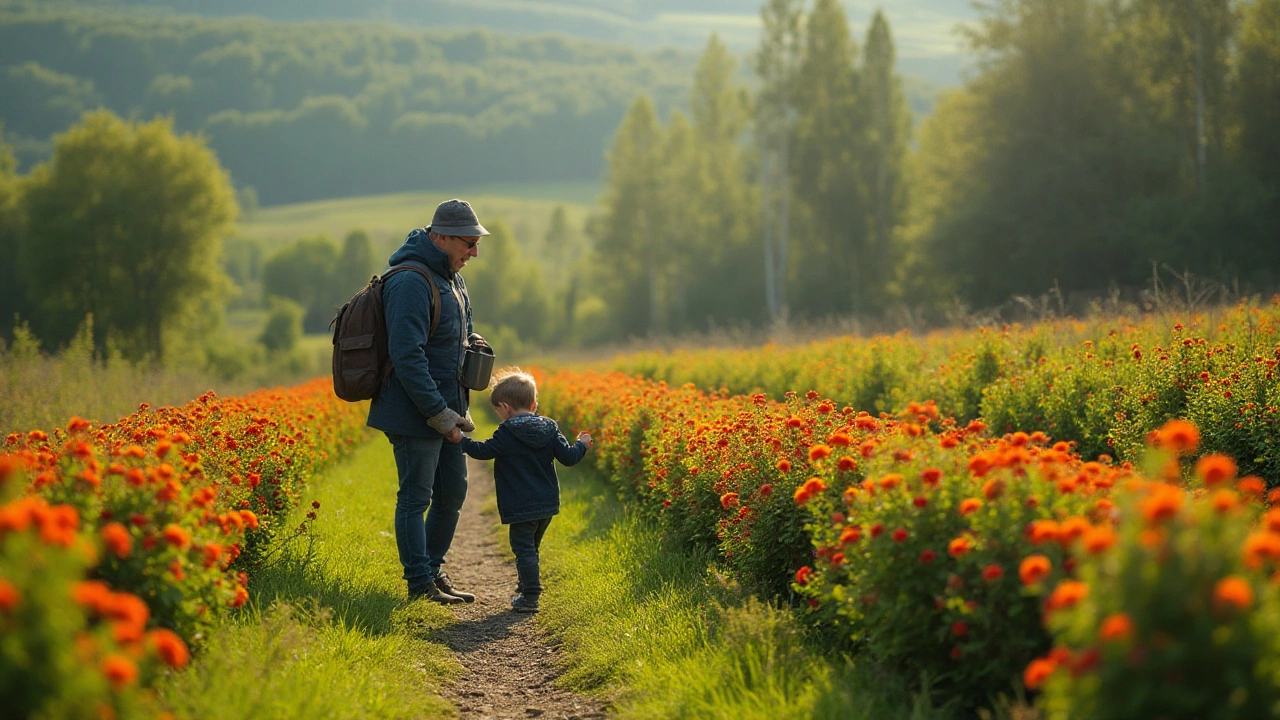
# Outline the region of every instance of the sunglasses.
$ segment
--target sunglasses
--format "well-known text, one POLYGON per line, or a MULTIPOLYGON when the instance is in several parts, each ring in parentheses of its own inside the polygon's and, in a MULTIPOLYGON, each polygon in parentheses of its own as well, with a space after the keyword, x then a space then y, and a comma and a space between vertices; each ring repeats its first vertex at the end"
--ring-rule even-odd
POLYGON ((473 240, 468 240, 460 236, 452 236, 457 240, 458 240, 467 246, 468 249, 473 249, 477 246, 480 241, 480 237, 473 240))

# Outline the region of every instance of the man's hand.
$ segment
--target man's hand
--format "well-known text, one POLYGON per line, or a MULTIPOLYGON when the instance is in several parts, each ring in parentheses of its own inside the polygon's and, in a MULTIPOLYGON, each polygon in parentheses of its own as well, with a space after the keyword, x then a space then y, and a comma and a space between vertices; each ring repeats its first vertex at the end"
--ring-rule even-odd
POLYGON ((447 433, 444 439, 449 442, 456 444, 460 442, 463 436, 459 427, 455 427, 447 433))
POLYGON ((593 441, 589 433, 584 432, 580 432, 576 439, 580 442, 585 442, 587 448, 589 449, 593 445, 593 441))

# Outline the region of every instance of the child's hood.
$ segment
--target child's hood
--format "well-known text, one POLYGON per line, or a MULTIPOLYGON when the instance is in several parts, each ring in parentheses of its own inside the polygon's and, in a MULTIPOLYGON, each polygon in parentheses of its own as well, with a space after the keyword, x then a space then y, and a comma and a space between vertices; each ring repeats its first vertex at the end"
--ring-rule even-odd
POLYGON ((514 416, 501 424, 521 442, 532 449, 540 449, 550 444, 557 436, 559 431, 556 423, 549 418, 531 414, 514 416))

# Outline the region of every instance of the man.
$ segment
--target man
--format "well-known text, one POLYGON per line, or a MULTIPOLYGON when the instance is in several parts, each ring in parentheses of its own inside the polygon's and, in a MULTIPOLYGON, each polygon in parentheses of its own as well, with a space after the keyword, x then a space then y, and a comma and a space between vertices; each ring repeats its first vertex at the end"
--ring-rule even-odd
POLYGON ((394 525, 399 556, 411 599, 425 597, 433 601, 450 604, 474 601, 474 595, 456 589, 441 568, 451 544, 467 490, 467 464, 458 444, 462 433, 474 430, 469 414, 469 393, 460 383, 460 371, 466 342, 473 329, 467 289, 459 272, 471 257, 477 257, 480 238, 488 234, 467 202, 455 199, 438 205, 430 227, 414 230, 388 260, 391 267, 408 265, 426 272, 396 272, 383 286, 383 302, 392 371, 386 383, 372 400, 367 425, 385 432, 393 448, 399 479, 394 525), (440 306, 438 325, 432 334, 432 294, 428 280, 438 287, 440 306))

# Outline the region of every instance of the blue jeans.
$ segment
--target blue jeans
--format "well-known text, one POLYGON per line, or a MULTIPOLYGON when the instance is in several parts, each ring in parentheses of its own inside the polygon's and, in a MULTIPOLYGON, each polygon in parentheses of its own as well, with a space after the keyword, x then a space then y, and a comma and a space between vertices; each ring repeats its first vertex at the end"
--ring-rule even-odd
POLYGON ((519 592, 525 595, 536 596, 540 595, 542 588, 540 581, 539 550, 542 539, 551 521, 551 517, 530 521, 511 523, 509 527, 509 538, 512 550, 516 557, 516 563, 519 585, 519 592))
POLYGON ((467 466, 460 445, 444 442, 443 438, 431 439, 389 434, 386 435, 392 444, 399 478, 394 524, 399 557, 404 570, 403 578, 412 586, 425 584, 437 575, 451 545, 467 490, 467 466))

